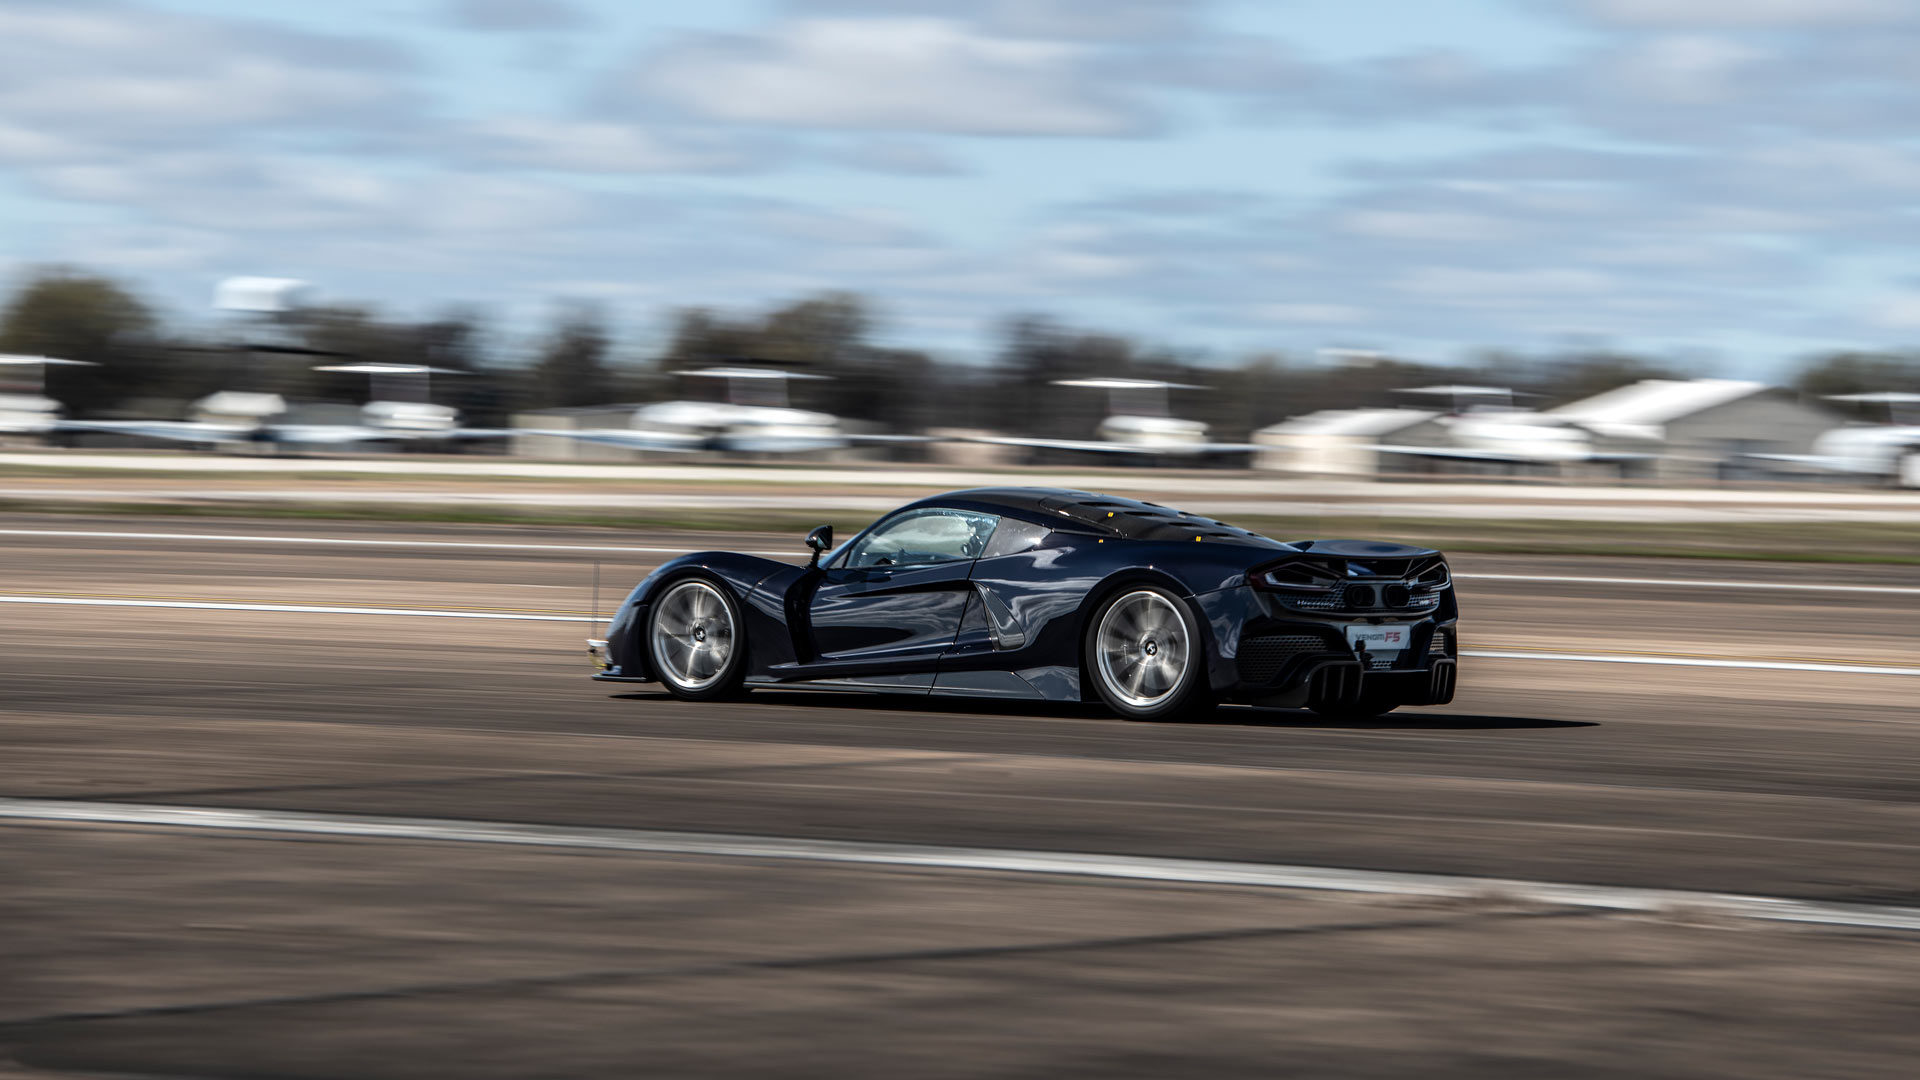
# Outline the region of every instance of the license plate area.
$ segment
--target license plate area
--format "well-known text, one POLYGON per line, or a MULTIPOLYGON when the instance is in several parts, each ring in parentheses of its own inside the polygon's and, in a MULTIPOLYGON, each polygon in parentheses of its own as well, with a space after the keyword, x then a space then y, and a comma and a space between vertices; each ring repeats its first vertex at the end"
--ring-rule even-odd
POLYGON ((1410 646, 1414 628, 1406 625, 1384 625, 1356 624, 1345 627, 1348 646, 1357 652, 1363 643, 1367 653, 1397 657, 1410 646))

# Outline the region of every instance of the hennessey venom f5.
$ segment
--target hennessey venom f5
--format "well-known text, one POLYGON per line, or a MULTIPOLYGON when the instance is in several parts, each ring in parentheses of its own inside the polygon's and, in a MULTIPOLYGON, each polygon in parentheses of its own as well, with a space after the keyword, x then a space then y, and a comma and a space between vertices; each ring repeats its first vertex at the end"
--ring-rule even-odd
POLYGON ((1457 605, 1448 564, 1437 550, 1357 539, 1283 541, 1155 504, 1073 490, 1009 487, 957 491, 905 504, 835 548, 829 526, 807 536, 813 559, 805 566, 745 554, 713 551, 680 556, 652 572, 622 603, 602 639, 589 642, 598 680, 660 683, 676 698, 699 701, 728 698, 755 687, 805 687, 1071 702, 1098 700, 1125 718, 1188 718, 1224 701, 1313 710, 1330 715, 1375 715, 1403 705, 1445 705, 1455 694, 1457 605))

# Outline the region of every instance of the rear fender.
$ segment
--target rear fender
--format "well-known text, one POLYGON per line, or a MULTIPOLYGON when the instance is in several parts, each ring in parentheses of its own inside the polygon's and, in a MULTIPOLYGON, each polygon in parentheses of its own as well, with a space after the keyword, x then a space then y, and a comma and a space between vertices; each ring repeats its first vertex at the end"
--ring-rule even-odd
POLYGON ((1230 662, 1223 662, 1208 611, 1185 584, 1170 574, 1151 567, 1130 567, 1112 573, 1089 592, 1080 609, 1076 621, 1080 644, 1080 683, 1082 700, 1095 700, 1084 644, 1087 628, 1101 604, 1126 589, 1147 585, 1160 587, 1178 597, 1186 606, 1200 632, 1201 640, 1196 644, 1202 649, 1206 660, 1209 685, 1214 688, 1230 687, 1237 677, 1230 662))

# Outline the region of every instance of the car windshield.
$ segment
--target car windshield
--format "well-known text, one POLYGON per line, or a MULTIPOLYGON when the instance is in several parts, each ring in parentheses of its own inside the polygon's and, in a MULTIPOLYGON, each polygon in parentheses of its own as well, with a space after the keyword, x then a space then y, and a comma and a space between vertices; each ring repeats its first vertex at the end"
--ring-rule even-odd
POLYGON ((978 558, 991 538, 999 519, 991 515, 948 509, 924 509, 906 513, 882 524, 855 543, 845 565, 855 567, 922 565, 978 558))

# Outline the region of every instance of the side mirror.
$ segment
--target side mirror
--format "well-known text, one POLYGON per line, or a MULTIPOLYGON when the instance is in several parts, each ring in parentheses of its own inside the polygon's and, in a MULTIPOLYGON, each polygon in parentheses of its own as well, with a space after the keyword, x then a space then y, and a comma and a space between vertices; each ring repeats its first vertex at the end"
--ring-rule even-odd
POLYGON ((833 530, 831 525, 821 525, 810 531, 805 540, 806 545, 813 553, 809 564, 809 568, 817 567, 820 556, 833 547, 833 530))

